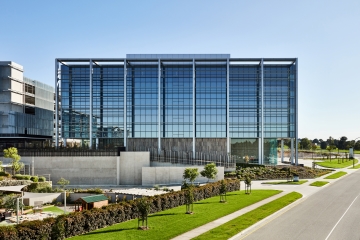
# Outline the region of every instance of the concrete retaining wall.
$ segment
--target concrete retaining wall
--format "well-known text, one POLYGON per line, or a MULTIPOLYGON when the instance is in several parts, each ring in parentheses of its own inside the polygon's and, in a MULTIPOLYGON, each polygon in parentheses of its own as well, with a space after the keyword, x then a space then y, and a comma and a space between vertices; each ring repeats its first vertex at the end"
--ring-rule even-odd
MULTIPOLYGON (((145 186, 162 185, 181 184, 183 181, 183 173, 185 169, 189 167, 194 168, 198 168, 199 173, 205 168, 202 166, 188 166, 186 167, 142 167, 142 185, 145 186)), ((224 178, 224 167, 217 167, 218 173, 216 179, 210 181, 218 181, 224 178)), ((207 182, 209 179, 199 176, 194 182, 207 182)))

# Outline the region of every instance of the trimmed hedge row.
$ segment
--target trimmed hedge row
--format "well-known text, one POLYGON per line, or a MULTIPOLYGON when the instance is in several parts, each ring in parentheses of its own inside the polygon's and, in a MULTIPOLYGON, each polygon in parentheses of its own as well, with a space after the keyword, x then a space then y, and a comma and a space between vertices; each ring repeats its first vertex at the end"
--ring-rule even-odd
MULTIPOLYGON (((24 222, 14 227, 0 227, 0 239, 8 240, 31 239, 54 239, 58 240, 82 234, 101 228, 133 219, 138 217, 136 204, 136 200, 132 201, 115 204, 111 204, 100 209, 93 209, 81 212, 76 212, 65 215, 61 215, 56 218, 50 218, 39 221, 24 222)), ((185 204, 185 191, 177 191, 147 198, 151 204, 151 214, 180 206, 185 204)), ((219 195, 221 185, 219 181, 215 183, 210 183, 200 187, 194 188, 194 199, 197 201, 219 195)), ((235 191, 239 189, 239 180, 226 180, 227 191, 235 191)))

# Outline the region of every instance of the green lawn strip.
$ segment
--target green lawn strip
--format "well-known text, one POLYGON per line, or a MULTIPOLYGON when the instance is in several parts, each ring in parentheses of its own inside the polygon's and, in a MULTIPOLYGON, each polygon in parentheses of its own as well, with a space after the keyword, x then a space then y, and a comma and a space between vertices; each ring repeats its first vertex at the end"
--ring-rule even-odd
POLYGON ((233 236, 247 228, 272 214, 302 197, 301 193, 292 192, 288 194, 251 211, 240 216, 211 230, 193 239, 200 240, 205 239, 203 240, 212 239, 227 239, 233 236))
POLYGON ((318 181, 311 183, 310 186, 322 187, 323 186, 329 183, 330 182, 324 181, 318 181))
POLYGON ((253 190, 250 195, 246 195, 244 191, 230 192, 227 195, 227 203, 219 203, 220 198, 217 196, 194 203, 194 215, 185 214, 186 207, 182 206, 150 215, 148 219, 148 225, 150 229, 145 231, 139 230, 137 228, 138 221, 136 219, 114 225, 85 234, 71 238, 72 239, 145 239, 170 239, 212 221, 272 196, 282 192, 277 190, 253 190))
POLYGON ((308 182, 308 180, 299 180, 298 182, 290 181, 286 181, 270 182, 263 182, 262 184, 280 185, 300 185, 304 183, 308 182))
POLYGON ((64 214, 64 211, 55 206, 50 206, 52 207, 43 207, 43 212, 49 212, 57 214, 64 214))
POLYGON ((360 164, 357 165, 353 166, 355 167, 348 168, 351 169, 359 169, 360 168, 360 164))
MULTIPOLYGON (((316 162, 316 164, 323 167, 334 168, 343 168, 348 167, 353 165, 353 160, 348 160, 343 162, 343 159, 340 159, 340 164, 338 160, 339 159, 332 159, 331 161, 327 159, 321 162, 316 162)), ((357 161, 359 160, 355 159, 355 163, 359 162, 357 161)))
POLYGON ((324 178, 325 179, 336 179, 341 177, 347 174, 346 172, 340 171, 338 172, 337 172, 324 178))

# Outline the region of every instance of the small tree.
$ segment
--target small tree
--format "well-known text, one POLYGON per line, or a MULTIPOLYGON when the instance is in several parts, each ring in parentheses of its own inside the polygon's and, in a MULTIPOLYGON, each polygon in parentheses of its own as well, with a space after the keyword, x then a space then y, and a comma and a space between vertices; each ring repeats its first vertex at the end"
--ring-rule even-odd
MULTIPOLYGON (((16 212, 17 210, 17 200, 18 196, 14 194, 11 194, 4 196, 3 201, 3 207, 7 210, 5 211, 12 212, 16 212)), ((19 210, 21 210, 24 206, 20 200, 19 203, 19 210)))
POLYGON ((195 180, 199 175, 198 169, 196 168, 186 168, 184 171, 183 175, 184 181, 184 185, 186 188, 185 196, 186 206, 186 213, 188 214, 192 214, 193 212, 193 204, 194 200, 193 187, 194 189, 193 183, 195 180), (189 186, 186 182, 187 178, 191 183, 189 186))
POLYGON ((226 198, 227 188, 226 184, 224 180, 221 180, 220 193, 220 202, 224 203, 228 200, 226 198))
POLYGON ((188 185, 187 189, 185 191, 185 198, 186 210, 186 214, 193 214, 193 210, 194 196, 193 190, 194 186, 192 185, 188 185))
POLYGON ((59 186, 60 184, 62 188, 64 188, 71 183, 70 182, 70 181, 65 179, 61 177, 59 181, 57 183, 59 186))
POLYGON ((208 178, 208 183, 210 180, 211 179, 215 179, 218 172, 218 168, 217 170, 215 163, 212 163, 205 165, 204 170, 200 172, 201 176, 208 178))
POLYGON ((191 183, 193 186, 193 183, 195 180, 199 175, 198 168, 187 168, 184 170, 183 177, 186 182, 187 178, 191 183))
POLYGON ((24 165, 23 163, 19 162, 21 158, 19 154, 18 156, 18 152, 17 148, 13 147, 9 147, 11 148, 5 149, 3 150, 5 159, 6 158, 11 158, 12 160, 12 164, 11 168, 12 168, 13 175, 22 169, 24 165))
POLYGON ((250 174, 246 174, 248 175, 245 175, 244 179, 245 187, 245 194, 250 194, 251 192, 251 178, 250 174))
POLYGON ((137 209, 139 217, 138 220, 138 229, 146 230, 149 229, 148 226, 148 216, 150 212, 150 204, 148 200, 147 202, 147 199, 143 197, 137 201, 137 209), (141 221, 141 225, 140 227, 140 223, 141 221), (144 224, 145 222, 145 226, 144 224))

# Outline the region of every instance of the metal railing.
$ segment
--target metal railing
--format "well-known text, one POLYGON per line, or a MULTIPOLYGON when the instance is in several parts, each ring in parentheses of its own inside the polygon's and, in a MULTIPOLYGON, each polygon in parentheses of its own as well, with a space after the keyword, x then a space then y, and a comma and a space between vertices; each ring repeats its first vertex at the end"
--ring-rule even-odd
POLYGON ((193 151, 180 151, 162 150, 159 154, 158 149, 154 148, 147 149, 150 153, 150 161, 156 162, 160 162, 176 164, 195 165, 203 166, 210 163, 214 163, 218 166, 228 168, 235 168, 236 164, 235 160, 230 156, 224 154, 213 152, 215 153, 207 152, 209 153, 197 152, 195 154, 195 158, 193 158, 193 151))

